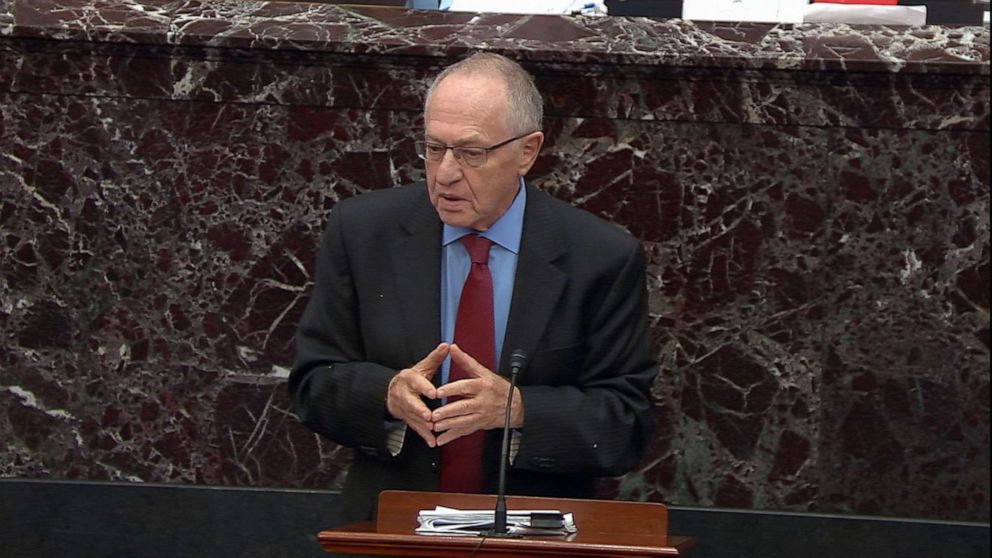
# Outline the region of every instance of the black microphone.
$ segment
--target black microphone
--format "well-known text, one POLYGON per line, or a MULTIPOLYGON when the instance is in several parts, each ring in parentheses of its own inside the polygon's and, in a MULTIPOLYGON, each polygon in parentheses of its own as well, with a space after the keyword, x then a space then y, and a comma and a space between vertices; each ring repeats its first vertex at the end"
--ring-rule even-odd
POLYGON ((510 387, 506 404, 501 453, 501 460, 499 472, 497 500, 494 515, 494 523, 492 531, 486 535, 500 537, 512 536, 507 533, 507 512, 505 498, 505 491, 506 471, 509 460, 510 421, 511 415, 512 400, 518 374, 526 367, 528 357, 525 351, 518 349, 511 354, 510 363, 510 387))

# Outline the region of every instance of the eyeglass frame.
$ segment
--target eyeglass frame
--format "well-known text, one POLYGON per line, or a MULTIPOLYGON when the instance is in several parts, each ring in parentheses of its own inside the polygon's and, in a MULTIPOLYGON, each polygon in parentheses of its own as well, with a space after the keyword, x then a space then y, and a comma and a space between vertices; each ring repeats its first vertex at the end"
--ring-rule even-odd
POLYGON ((451 150, 455 159, 459 164, 463 163, 471 167, 476 168, 483 166, 487 163, 490 152, 494 151, 517 140, 521 139, 527 136, 540 131, 541 130, 535 130, 517 136, 496 144, 487 147, 469 146, 456 146, 422 140, 415 141, 415 150, 419 158, 427 162, 437 163, 443 161, 444 157, 448 150, 451 150), (464 150, 481 150, 484 155, 484 159, 479 163, 474 165, 468 162, 464 157, 464 150), (431 145, 445 148, 438 159, 428 159, 426 149, 427 145, 431 145))

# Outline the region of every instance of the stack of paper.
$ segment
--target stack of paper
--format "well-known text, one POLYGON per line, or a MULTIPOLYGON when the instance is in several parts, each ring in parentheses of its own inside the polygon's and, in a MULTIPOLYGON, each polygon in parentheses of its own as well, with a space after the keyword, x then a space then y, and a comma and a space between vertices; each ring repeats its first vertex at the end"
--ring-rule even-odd
MULTIPOLYGON (((421 510, 418 514, 419 527, 414 531, 419 534, 464 535, 474 535, 491 530, 494 523, 494 510, 461 510, 439 506, 432 510, 421 510)), ((577 532, 571 513, 563 513, 557 510, 513 510, 507 512, 507 528, 510 533, 524 535, 559 536, 577 532), (560 518, 560 521, 546 521, 550 517, 560 518)))

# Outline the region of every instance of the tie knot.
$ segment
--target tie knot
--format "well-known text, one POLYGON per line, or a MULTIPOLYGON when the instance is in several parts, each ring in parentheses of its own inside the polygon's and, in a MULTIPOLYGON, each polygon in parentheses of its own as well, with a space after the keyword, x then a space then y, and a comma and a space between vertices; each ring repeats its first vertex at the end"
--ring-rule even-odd
POLYGON ((461 238, 462 243, 465 247, 473 264, 488 265, 488 259, 489 249, 492 243, 489 239, 473 234, 469 234, 461 238))

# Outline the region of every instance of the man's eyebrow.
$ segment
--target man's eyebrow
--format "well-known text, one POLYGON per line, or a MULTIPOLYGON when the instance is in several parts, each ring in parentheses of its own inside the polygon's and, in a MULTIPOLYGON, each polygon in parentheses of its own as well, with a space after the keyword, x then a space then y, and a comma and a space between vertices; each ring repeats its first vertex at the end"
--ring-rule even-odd
MULTIPOLYGON (((468 137, 462 138, 449 145, 455 146, 476 147, 483 147, 484 140, 481 136, 473 135, 468 137), (479 145, 467 145, 475 143, 479 145)), ((430 134, 425 133, 425 140, 442 144, 445 143, 430 134)))

